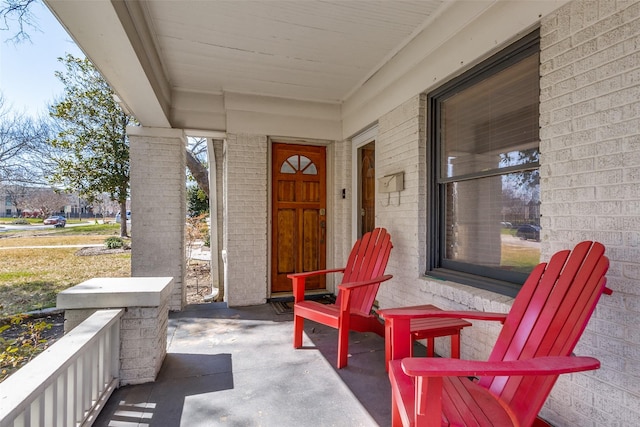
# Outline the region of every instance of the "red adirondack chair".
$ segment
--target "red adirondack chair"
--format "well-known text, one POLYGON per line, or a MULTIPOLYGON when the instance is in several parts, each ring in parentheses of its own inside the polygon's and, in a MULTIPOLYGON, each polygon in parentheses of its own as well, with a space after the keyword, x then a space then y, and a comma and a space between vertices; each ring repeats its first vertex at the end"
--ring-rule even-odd
POLYGON ((374 332, 384 337, 384 326, 371 311, 380 283, 390 279, 392 275, 383 275, 388 261, 392 245, 389 234, 382 228, 376 228, 356 242, 350 254, 345 268, 323 270, 287 275, 293 280, 294 303, 294 347, 299 349, 302 345, 303 324, 305 318, 334 328, 338 329, 338 356, 337 367, 341 368, 347 365, 349 329, 360 332, 374 332), (304 299, 306 277, 336 272, 343 272, 342 281, 334 304, 323 304, 316 301, 304 299))
POLYGON ((571 355, 602 293, 610 294, 605 276, 609 263, 601 243, 581 242, 571 251, 567 250, 556 253, 548 263, 542 263, 535 268, 514 301, 512 308, 507 315, 479 312, 410 312, 379 310, 385 320, 394 322, 393 333, 407 335, 410 319, 428 317, 452 317, 482 320, 502 320, 504 325, 488 361, 470 361, 454 359, 425 358, 408 358, 390 361, 389 374, 392 387, 393 425, 438 427, 445 426, 519 426, 546 425, 537 417, 559 374, 596 369, 600 367, 599 360, 589 357, 576 357, 571 355), (480 376, 477 382, 467 378, 480 376))

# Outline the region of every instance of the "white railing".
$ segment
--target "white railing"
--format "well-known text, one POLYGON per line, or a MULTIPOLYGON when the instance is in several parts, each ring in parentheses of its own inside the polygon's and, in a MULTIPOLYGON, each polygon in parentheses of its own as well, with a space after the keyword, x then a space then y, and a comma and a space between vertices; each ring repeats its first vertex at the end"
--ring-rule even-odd
POLYGON ((124 312, 123 308, 97 311, 51 346, 0 384, 0 427, 39 426, 53 427, 90 426, 102 407, 118 384, 120 336, 120 319, 124 312))

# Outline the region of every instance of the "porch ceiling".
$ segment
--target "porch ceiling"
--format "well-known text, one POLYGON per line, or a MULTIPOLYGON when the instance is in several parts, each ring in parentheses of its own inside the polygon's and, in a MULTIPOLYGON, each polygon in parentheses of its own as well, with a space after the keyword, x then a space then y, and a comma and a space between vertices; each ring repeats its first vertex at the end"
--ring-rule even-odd
POLYGON ((172 89, 178 91, 217 94, 233 92, 333 103, 339 103, 346 98, 419 31, 441 4, 441 0, 421 1, 336 1, 332 2, 310 1, 221 1, 182 2, 172 1, 144 2, 146 20, 156 41, 156 48, 172 89))
POLYGON ((228 124, 227 111, 272 107, 256 107, 260 102, 282 107, 292 101, 295 108, 314 109, 319 113, 303 113, 340 121, 340 105, 429 24, 448 5, 442 0, 394 1, 189 1, 108 1, 46 0, 47 4, 85 53, 98 67, 126 105, 145 126, 173 127, 227 130, 228 124))
POLYGON ((44 0, 80 47, 107 79, 124 104, 144 126, 338 140, 351 136, 406 100, 473 63, 533 28, 541 17, 569 0, 512 1, 508 0, 237 0, 147 0, 44 0))

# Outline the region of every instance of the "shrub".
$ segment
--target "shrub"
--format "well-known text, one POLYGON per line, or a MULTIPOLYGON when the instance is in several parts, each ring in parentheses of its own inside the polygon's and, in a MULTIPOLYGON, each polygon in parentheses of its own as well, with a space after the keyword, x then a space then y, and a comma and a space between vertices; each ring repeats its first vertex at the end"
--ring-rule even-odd
POLYGON ((13 221, 13 224, 22 225, 27 225, 31 224, 25 219, 17 219, 13 221))
POLYGON ((6 325, 0 326, 0 332, 5 332, 11 325, 22 326, 21 332, 14 338, 5 338, 0 335, 0 383, 11 374, 27 363, 38 354, 47 348, 47 341, 43 336, 44 331, 49 329, 53 326, 42 320, 24 322, 26 317, 19 315, 10 318, 10 325, 6 325))
POLYGON ((195 217, 204 215, 208 213, 209 209, 209 199, 206 193, 202 191, 199 187, 195 186, 188 186, 187 191, 187 210, 190 216, 195 217))
POLYGON ((124 246, 124 242, 122 238, 118 237, 110 237, 106 239, 104 243, 105 245, 108 249, 118 249, 123 247, 124 246))
POLYGON ((185 239, 187 251, 187 258, 190 259, 192 250, 197 242, 195 241, 202 241, 205 246, 210 246, 210 237, 209 228, 206 220, 206 216, 205 214, 193 217, 188 217, 186 221, 186 228, 185 239))

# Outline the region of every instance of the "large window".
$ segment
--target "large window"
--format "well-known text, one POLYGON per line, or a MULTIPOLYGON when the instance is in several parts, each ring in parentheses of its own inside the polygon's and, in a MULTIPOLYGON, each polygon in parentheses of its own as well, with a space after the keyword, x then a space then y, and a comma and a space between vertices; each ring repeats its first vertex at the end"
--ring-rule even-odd
POLYGON ((430 187, 431 207, 429 274, 472 284, 506 294, 515 295, 531 270, 540 261, 539 162, 539 35, 535 32, 429 94, 429 112, 432 182, 430 187))

